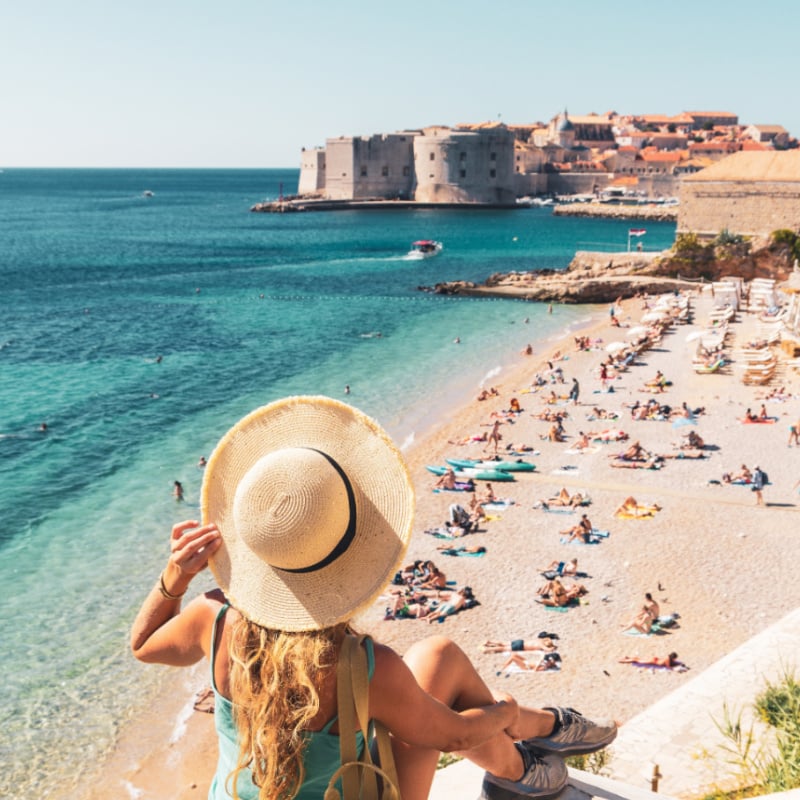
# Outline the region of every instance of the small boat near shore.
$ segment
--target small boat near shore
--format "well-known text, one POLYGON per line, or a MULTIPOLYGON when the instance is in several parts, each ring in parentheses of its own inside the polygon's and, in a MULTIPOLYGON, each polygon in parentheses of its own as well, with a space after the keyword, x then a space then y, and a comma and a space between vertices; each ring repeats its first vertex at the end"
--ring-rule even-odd
POLYGON ((443 248, 442 243, 434 240, 419 240, 412 243, 411 249, 406 256, 412 259, 420 259, 432 257, 440 253, 443 248))

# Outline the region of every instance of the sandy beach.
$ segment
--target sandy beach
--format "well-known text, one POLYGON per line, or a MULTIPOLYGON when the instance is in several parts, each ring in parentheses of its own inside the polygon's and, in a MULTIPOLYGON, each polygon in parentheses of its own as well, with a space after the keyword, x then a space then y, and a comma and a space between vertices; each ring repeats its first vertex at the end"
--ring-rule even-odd
MULTIPOLYGON (((734 364, 722 373, 696 375, 687 336, 705 326, 712 299, 695 295, 689 324, 674 324, 656 346, 642 353, 630 368, 611 381, 613 392, 602 392, 598 372, 609 342, 624 339, 625 329, 613 328, 606 313, 580 334, 591 338, 591 350, 576 350, 573 337, 518 359, 518 365, 495 379, 498 395, 481 402, 471 397, 406 454, 417 490, 415 533, 406 560, 431 559, 459 586, 471 585, 480 605, 433 625, 414 619, 384 620, 386 599, 380 599, 358 626, 402 652, 412 642, 431 633, 450 635, 470 654, 489 685, 533 706, 560 704, 624 722, 800 604, 800 584, 790 579, 790 567, 800 556, 795 482, 800 478, 800 448, 787 448, 788 427, 800 418, 800 375, 784 368, 769 387, 745 386, 734 364), (495 494, 514 502, 453 545, 483 545, 483 556, 449 557, 436 550, 444 541, 424 532, 442 524, 453 501, 467 505, 469 494, 432 491, 436 480, 425 465, 444 464, 445 457, 480 458, 483 443, 450 444, 491 429, 492 413, 508 410, 511 397, 519 398, 523 411, 512 420, 503 418, 501 444, 524 443, 540 451, 528 459, 537 465, 535 472, 518 474, 514 483, 494 483, 495 494), (704 408, 692 427, 708 445, 700 459, 666 457, 660 469, 615 469, 609 457, 637 439, 650 452, 671 456, 690 426, 675 427, 672 421, 632 420, 627 405, 655 396, 642 390, 659 369, 671 383, 656 399, 673 407, 704 408), (497 674, 506 656, 481 653, 484 640, 536 639, 540 632, 558 633, 559 671, 497 674), (576 557, 588 593, 578 607, 553 611, 535 602, 546 564, 576 557), (595 527, 610 532, 598 545, 561 544, 559 531, 576 524, 581 514, 552 513, 533 506, 563 488, 588 492, 592 502, 585 510, 595 527), (645 592, 652 592, 663 614, 679 614, 678 625, 657 636, 624 635, 620 626, 640 608, 645 592), (567 411, 565 444, 543 440, 551 424, 537 418, 551 390, 566 396, 574 377, 581 387, 577 406, 562 399, 553 408, 567 411), (709 483, 742 466, 761 466, 770 476, 761 508, 749 487, 709 483), (618 663, 623 656, 663 656, 674 650, 689 668, 687 672, 653 671, 618 663), (651 518, 619 520, 613 512, 630 495, 661 508, 651 518), (628 442, 593 443, 582 453, 573 449, 580 431, 597 432, 612 428, 627 432, 628 442), (549 360, 562 369, 565 381, 530 392, 532 378, 549 360), (741 424, 747 407, 757 412, 763 403, 774 424, 741 424), (619 415, 617 420, 587 420, 595 405, 619 415), (783 385, 788 399, 763 400, 770 389, 783 385)), ((154 703, 152 715, 122 724, 118 748, 83 797, 129 796, 149 800, 205 798, 216 757, 212 715, 190 711, 193 696, 207 685, 207 664, 187 673, 176 671, 167 692, 154 703)), ((756 317, 744 314, 732 324, 733 338, 728 350, 734 356, 754 336, 756 317)), ((642 300, 628 300, 618 315, 626 326, 637 325, 644 312, 642 300)))

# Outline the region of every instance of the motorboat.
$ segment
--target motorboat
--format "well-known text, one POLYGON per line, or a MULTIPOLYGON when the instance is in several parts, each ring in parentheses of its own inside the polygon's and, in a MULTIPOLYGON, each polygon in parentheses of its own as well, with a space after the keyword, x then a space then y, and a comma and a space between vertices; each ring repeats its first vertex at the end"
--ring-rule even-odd
POLYGON ((441 252, 443 246, 441 242, 430 240, 419 240, 412 243, 412 248, 408 254, 408 258, 420 259, 434 256, 441 252))

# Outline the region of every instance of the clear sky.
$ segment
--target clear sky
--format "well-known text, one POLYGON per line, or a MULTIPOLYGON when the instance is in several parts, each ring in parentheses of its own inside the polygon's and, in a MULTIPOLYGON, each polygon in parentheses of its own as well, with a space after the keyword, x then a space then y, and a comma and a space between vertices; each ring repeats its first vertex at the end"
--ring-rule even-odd
POLYGON ((372 0, 138 0, 39 0, 35 3, 0 0, 0 166, 298 167, 301 147, 323 146, 327 137, 378 133, 430 125, 497 120, 516 125, 547 120, 565 108, 577 115, 599 112, 675 114, 685 110, 719 110, 737 113, 741 123, 780 124, 800 138, 799 67, 800 4, 793 0, 673 0, 669 3, 599 2, 595 0, 372 0))

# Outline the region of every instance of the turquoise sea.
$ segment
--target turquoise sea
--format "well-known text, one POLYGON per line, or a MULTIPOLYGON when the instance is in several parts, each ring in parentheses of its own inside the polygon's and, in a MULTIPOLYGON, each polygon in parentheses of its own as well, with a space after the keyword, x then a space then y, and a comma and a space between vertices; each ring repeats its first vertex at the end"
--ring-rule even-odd
MULTIPOLYGON (((556 218, 545 208, 509 211, 413 210, 274 215, 249 213, 252 203, 297 190, 298 170, 5 170, 0 172, 0 561, 5 627, 0 656, 5 698, 0 711, 0 797, 44 797, 71 784, 112 747, 122 721, 133 717, 163 677, 162 671, 140 665, 128 654, 128 629, 139 603, 156 579, 168 555, 168 532, 173 522, 195 515, 202 474, 196 463, 237 419, 259 405, 288 394, 321 393, 344 399, 344 384, 353 387, 349 400, 378 419, 403 446, 513 362, 524 344, 544 341, 586 324, 591 309, 530 304, 517 301, 445 298, 416 289, 447 279, 483 280, 491 272, 566 267, 576 249, 625 249, 629 222, 556 218), (432 237, 445 243, 441 255, 420 262, 404 258, 412 240, 432 237), (171 493, 175 479, 185 486, 186 504, 177 503, 171 493)), ((672 243, 674 225, 647 222, 646 249, 660 249, 672 243)))

